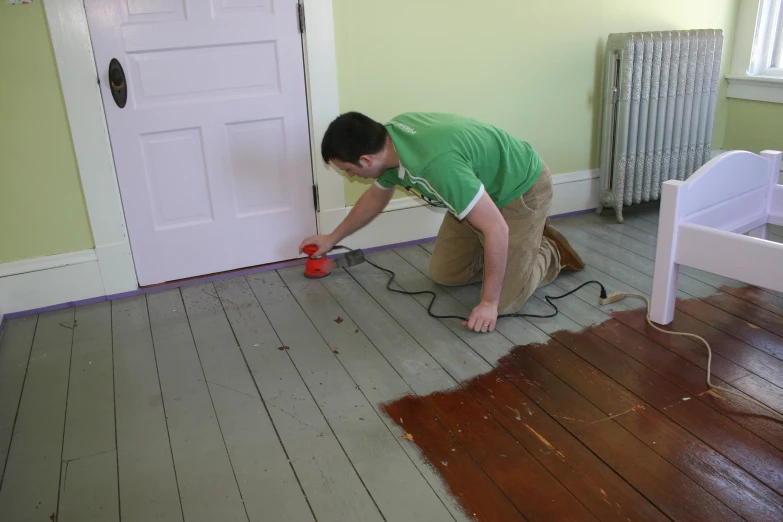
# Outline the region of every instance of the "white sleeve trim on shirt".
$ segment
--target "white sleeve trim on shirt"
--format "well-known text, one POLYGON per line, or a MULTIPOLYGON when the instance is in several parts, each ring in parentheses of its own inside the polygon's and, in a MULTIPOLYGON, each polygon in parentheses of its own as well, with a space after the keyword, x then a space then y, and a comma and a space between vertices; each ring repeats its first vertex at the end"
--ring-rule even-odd
POLYGON ((385 187, 382 185, 376 180, 374 183, 377 187, 383 190, 393 190, 394 188, 394 186, 390 187, 385 187))
POLYGON ((470 203, 462 213, 457 216, 460 221, 464 219, 472 210, 476 205, 480 199, 483 195, 485 191, 484 185, 482 184, 479 189, 476 195, 470 203))

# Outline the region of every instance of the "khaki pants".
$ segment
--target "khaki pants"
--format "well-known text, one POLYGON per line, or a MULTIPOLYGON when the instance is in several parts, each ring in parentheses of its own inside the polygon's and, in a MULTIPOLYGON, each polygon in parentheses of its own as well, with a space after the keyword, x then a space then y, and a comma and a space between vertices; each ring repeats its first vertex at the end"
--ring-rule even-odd
MULTIPOLYGON (((548 214, 551 206, 553 189, 550 171, 545 165, 538 180, 525 194, 499 210, 508 224, 509 232, 507 264, 499 304, 499 314, 513 313, 518 311, 537 288, 551 283, 559 274, 561 267, 560 255, 554 243, 550 239, 543 237, 543 230, 548 221, 548 214)), ((430 275, 434 282, 446 286, 455 286, 475 283, 482 280, 484 263, 483 234, 472 227, 465 218, 461 223, 452 213, 447 213, 438 233, 430 266, 430 275)))

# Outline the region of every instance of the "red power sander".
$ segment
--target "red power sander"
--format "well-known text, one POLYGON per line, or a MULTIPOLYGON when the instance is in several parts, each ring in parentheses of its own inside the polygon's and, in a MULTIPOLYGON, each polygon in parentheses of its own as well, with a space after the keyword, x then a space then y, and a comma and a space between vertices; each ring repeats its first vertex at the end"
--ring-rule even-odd
POLYGON ((313 279, 318 279, 326 277, 338 266, 349 267, 354 266, 365 261, 363 252, 359 249, 353 250, 338 245, 334 248, 345 248, 349 252, 336 260, 330 259, 325 256, 312 257, 319 248, 315 245, 308 245, 303 248, 303 252, 308 255, 304 273, 305 277, 313 279))
POLYGON ((303 252, 309 256, 306 263, 304 274, 306 278, 319 279, 328 276, 336 266, 336 261, 327 258, 326 256, 312 257, 319 248, 315 245, 308 245, 303 248, 303 252))

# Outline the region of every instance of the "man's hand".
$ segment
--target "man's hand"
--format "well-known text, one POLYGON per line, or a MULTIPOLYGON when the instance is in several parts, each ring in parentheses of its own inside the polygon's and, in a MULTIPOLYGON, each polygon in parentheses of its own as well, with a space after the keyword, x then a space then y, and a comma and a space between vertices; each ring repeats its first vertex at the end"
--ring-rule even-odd
POLYGON ((366 225, 382 211, 391 199, 394 191, 390 189, 386 190, 373 184, 360 198, 353 207, 348 215, 332 233, 327 235, 316 235, 304 239, 299 248, 299 253, 303 252, 304 247, 311 244, 316 245, 318 249, 313 257, 321 256, 329 252, 340 241, 366 225))
POLYGON ((493 331, 497 322, 498 312, 498 307, 496 303, 482 301, 473 309, 468 320, 461 324, 472 331, 484 333, 493 331))
POLYGON ((508 225, 497 207, 485 192, 466 218, 472 226, 484 234, 484 274, 481 297, 481 302, 472 311, 468 321, 462 324, 474 332, 488 332, 494 330, 498 314, 498 308, 506 267, 508 247, 508 225))
POLYGON ((303 240, 299 248, 299 254, 303 253, 303 249, 308 245, 314 245, 318 247, 318 249, 311 257, 318 257, 326 254, 334 248, 336 241, 332 235, 314 235, 303 240))

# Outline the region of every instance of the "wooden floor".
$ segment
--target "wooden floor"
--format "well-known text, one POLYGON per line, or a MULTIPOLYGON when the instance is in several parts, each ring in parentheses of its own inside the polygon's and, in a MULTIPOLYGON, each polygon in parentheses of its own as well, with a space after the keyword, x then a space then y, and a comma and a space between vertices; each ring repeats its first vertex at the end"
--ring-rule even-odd
MULTIPOLYGON (((365 263, 314 282, 295 267, 8 321, 0 342, 0 521, 167 521, 492 521, 783 520, 783 424, 748 402, 706 390, 704 347, 687 339, 662 335, 646 327, 640 301, 623 301, 601 308, 593 284, 557 303, 562 313, 553 319, 502 319, 493 334, 468 333, 456 319, 437 321, 426 314, 429 295, 411 297, 386 291, 387 275, 365 263)), ((741 390, 783 413, 783 296, 686 268, 682 276, 675 329, 702 334, 713 345, 713 383, 741 390)), ((590 265, 582 272, 564 274, 529 301, 523 312, 548 313, 543 296, 561 294, 587 281, 600 280, 610 290, 651 291, 657 226, 654 208, 628 211, 625 224, 591 214, 555 222, 590 265)), ((431 244, 373 253, 370 260, 395 272, 404 290, 437 292, 436 313, 466 316, 480 294, 477 286, 443 289, 427 278, 431 244)))

